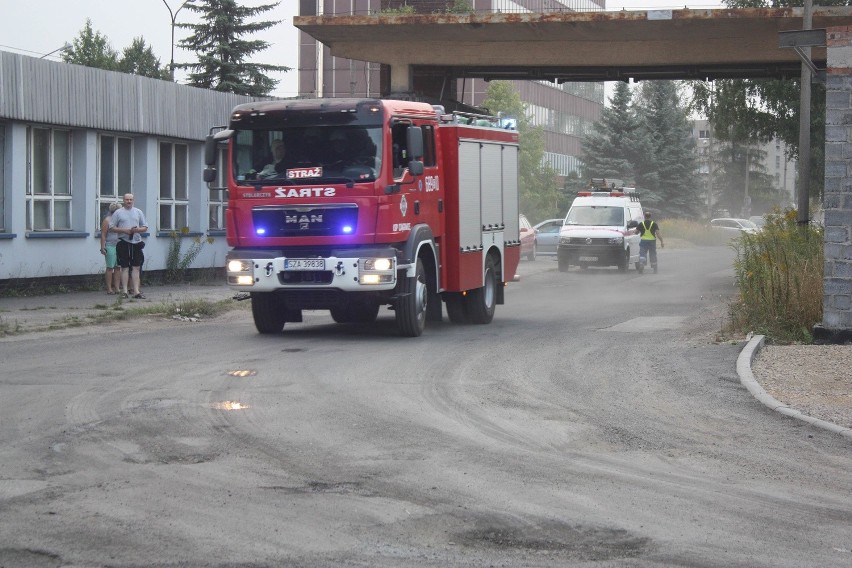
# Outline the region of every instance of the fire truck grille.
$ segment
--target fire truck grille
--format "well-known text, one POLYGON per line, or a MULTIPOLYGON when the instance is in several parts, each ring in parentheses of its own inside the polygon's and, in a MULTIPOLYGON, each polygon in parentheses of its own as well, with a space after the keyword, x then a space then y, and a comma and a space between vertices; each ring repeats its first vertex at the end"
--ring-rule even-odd
POLYGON ((357 229, 358 210, 356 205, 338 205, 334 207, 289 207, 283 206, 255 208, 252 213, 255 230, 257 237, 305 237, 346 235, 355 233, 357 229))
POLYGON ((343 306, 346 302, 346 297, 344 293, 338 290, 300 290, 298 291, 291 291, 282 295, 287 309, 327 309, 332 306, 343 306))
POLYGON ((320 284, 330 284, 333 279, 333 271, 285 271, 278 273, 278 278, 281 285, 320 284))

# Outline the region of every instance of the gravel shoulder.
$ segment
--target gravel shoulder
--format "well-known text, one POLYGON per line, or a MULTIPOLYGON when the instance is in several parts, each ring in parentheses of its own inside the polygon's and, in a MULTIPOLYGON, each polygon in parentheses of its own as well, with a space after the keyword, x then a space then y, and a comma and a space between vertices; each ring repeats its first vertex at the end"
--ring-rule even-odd
POLYGON ((757 354, 752 364, 752 372, 756 380, 767 393, 779 401, 809 416, 830 422, 843 427, 852 428, 852 345, 765 345, 757 354))

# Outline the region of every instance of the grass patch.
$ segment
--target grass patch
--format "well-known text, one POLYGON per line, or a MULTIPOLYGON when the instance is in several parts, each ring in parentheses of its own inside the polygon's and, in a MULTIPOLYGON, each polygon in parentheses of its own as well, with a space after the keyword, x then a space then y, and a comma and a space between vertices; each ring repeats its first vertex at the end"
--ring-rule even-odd
POLYGON ((725 246, 731 244, 731 237, 727 234, 711 229, 708 224, 694 220, 677 218, 661 220, 660 225, 664 242, 668 243, 669 239, 674 239, 686 241, 699 246, 725 246))

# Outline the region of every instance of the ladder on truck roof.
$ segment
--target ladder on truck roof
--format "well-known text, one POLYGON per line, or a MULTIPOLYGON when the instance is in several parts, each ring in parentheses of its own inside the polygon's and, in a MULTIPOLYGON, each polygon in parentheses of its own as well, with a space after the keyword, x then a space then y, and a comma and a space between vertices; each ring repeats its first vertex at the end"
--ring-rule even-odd
POLYGON ((634 187, 629 187, 625 186, 623 180, 611 178, 591 178, 589 190, 578 192, 578 195, 590 196, 599 193, 607 193, 615 197, 627 197, 632 201, 639 201, 640 195, 634 187))

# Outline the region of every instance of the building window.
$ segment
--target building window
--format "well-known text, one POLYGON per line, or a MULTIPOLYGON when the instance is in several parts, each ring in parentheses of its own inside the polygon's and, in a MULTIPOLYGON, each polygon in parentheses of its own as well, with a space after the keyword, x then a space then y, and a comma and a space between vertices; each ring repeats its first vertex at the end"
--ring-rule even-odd
POLYGON ((5 125, 0 124, 0 232, 5 232, 5 172, 4 168, 5 160, 5 125))
POLYGON ((699 130, 699 139, 709 139, 709 130, 699 130))
POLYGON ((27 134, 28 162, 28 172, 26 194, 27 231, 54 231, 71 230, 71 131, 37 127, 28 127, 27 134))
MULTIPOLYGON (((210 189, 208 201, 209 217, 209 230, 220 230, 225 228, 225 222, 228 198, 228 193, 227 189, 210 189)), ((227 148, 219 148, 218 153, 217 174, 217 180, 214 187, 221 188, 227 188, 228 171, 229 165, 227 158, 227 148)))
POLYGON ((160 188, 159 195, 159 230, 169 231, 174 230, 178 231, 188 226, 188 146, 184 144, 165 142, 160 142, 159 159, 160 188))
POLYGON ((97 221, 97 230, 100 230, 101 220, 108 215, 109 205, 116 202, 122 202, 124 193, 132 193, 132 139, 105 134, 99 135, 98 156, 99 167, 98 194, 98 207, 100 215, 97 221))

